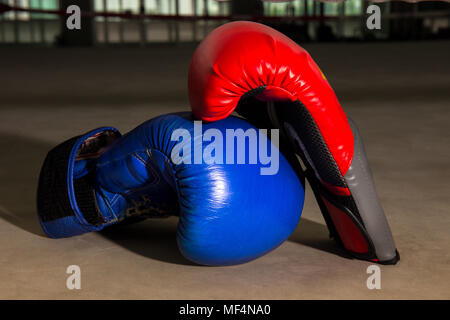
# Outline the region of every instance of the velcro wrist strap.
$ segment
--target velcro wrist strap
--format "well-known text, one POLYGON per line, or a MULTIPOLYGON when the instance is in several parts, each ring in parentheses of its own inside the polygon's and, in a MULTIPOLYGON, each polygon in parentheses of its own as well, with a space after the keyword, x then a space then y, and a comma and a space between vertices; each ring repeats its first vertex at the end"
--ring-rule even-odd
POLYGON ((86 157, 87 152, 92 153, 93 149, 99 150, 121 135, 116 128, 109 127, 103 127, 91 131, 83 135, 72 138, 58 145, 49 152, 44 162, 40 175, 37 196, 37 208, 39 220, 43 229, 47 235, 53 238, 69 237, 92 231, 101 230, 108 222, 98 209, 95 202, 94 183, 91 172, 87 170, 84 174, 76 176, 78 174, 75 169, 76 161, 81 157, 86 157))

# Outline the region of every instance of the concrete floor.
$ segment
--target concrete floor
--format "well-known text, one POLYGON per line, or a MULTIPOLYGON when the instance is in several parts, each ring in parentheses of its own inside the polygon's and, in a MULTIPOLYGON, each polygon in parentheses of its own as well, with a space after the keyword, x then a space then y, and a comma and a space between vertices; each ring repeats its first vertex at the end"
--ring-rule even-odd
POLYGON ((189 46, 136 49, 20 49, 2 48, 0 52, 0 203, 0 299, 32 298, 59 299, 99 298, 148 299, 330 299, 345 298, 384 299, 450 299, 450 171, 449 167, 450 147, 450 42, 424 42, 419 43, 347 44, 318 44, 306 46, 331 82, 347 113, 359 124, 380 196, 402 259, 397 266, 381 266, 381 290, 368 290, 366 284, 368 263, 341 257, 334 243, 327 239, 327 229, 309 188, 301 221, 292 237, 275 251, 253 262, 233 267, 205 267, 192 264, 179 255, 175 240, 176 219, 155 220, 67 239, 55 240, 45 237, 36 218, 35 195, 39 170, 47 151, 58 142, 100 125, 113 125, 125 132, 147 119, 160 114, 188 109, 186 81, 188 64, 193 48, 189 46), (82 274, 82 290, 66 289, 66 267, 79 264, 82 274))

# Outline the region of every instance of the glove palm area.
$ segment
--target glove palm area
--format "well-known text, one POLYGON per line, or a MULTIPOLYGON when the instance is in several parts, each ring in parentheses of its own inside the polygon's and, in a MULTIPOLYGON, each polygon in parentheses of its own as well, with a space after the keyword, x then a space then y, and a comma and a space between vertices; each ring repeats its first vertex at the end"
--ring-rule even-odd
MULTIPOLYGON (((191 134, 190 150, 194 150, 194 145, 200 143, 202 150, 209 144, 194 132, 194 123, 191 113, 182 113, 161 116, 148 121, 122 137, 112 128, 100 128, 80 137, 73 138, 50 151, 42 169, 38 194, 38 212, 42 226, 48 235, 56 238, 65 237, 102 229, 107 226, 131 218, 139 219, 175 215, 180 216, 176 235, 179 249, 186 258, 199 264, 212 265, 228 265, 246 262, 265 254, 280 245, 293 231, 298 223, 303 205, 304 191, 299 178, 287 161, 280 152, 278 173, 271 175, 261 175, 262 164, 237 164, 237 143, 233 152, 234 164, 227 164, 227 148, 221 156, 222 160, 215 163, 174 162, 171 156, 174 149, 181 142, 171 138, 175 130, 182 128, 191 134), (56 165, 56 159, 62 160, 63 166, 56 165)), ((203 130, 214 129, 226 136, 227 129, 255 129, 261 135, 252 125, 235 116, 217 122, 203 124, 203 130)), ((259 139, 268 145, 273 144, 263 135, 259 139)), ((249 156, 250 145, 245 143, 246 160, 249 156)))

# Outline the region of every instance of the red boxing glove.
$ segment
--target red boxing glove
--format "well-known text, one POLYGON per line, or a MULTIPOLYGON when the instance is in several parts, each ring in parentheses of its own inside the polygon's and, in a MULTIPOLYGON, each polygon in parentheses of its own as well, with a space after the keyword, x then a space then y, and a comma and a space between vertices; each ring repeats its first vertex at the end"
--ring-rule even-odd
POLYGON ((242 96, 254 90, 262 90, 254 96, 262 101, 281 100, 295 101, 299 100, 305 105, 317 123, 322 134, 343 175, 351 164, 353 152, 353 137, 346 117, 332 89, 318 67, 307 52, 293 41, 277 31, 261 24, 250 22, 236 22, 226 24, 214 30, 198 47, 192 59, 189 74, 189 96, 192 109, 195 116, 206 121, 216 121, 227 117, 234 111, 242 96))
POLYGON ((377 196, 361 139, 356 125, 346 117, 333 90, 319 68, 306 51, 289 38, 275 30, 259 23, 238 21, 226 24, 214 30, 203 40, 194 53, 189 70, 189 95, 192 111, 197 118, 207 121, 214 121, 226 118, 235 110, 256 125, 278 127, 292 144, 292 150, 300 156, 307 168, 306 175, 313 189, 331 235, 350 253, 355 257, 388 264, 396 263, 399 258, 392 235, 377 196))

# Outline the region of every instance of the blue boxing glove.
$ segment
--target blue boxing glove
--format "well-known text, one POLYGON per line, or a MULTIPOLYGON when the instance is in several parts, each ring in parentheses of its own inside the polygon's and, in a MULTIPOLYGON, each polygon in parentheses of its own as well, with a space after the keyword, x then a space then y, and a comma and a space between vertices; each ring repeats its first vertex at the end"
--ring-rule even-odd
POLYGON ((212 123, 194 123, 191 113, 179 113, 160 116, 144 123, 122 137, 116 129, 108 127, 101 128, 62 143, 49 152, 42 168, 38 187, 38 215, 44 231, 51 237, 57 238, 77 235, 91 231, 97 231, 126 219, 141 219, 155 217, 178 216, 177 240, 180 251, 189 260, 206 265, 229 265, 243 263, 261 256, 277 247, 286 240, 296 227, 303 207, 304 191, 301 181, 289 163, 265 134, 240 118, 232 117, 212 123))

